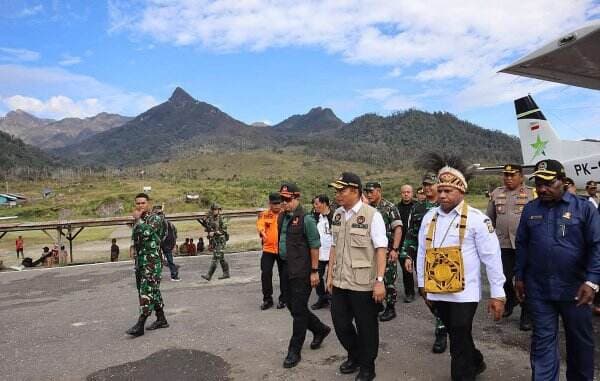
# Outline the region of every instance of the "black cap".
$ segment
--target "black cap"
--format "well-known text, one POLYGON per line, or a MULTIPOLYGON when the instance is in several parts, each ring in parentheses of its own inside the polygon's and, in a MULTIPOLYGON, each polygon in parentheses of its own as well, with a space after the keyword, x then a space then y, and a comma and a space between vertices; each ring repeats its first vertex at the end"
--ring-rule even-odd
POLYGON ((278 204, 282 202, 281 197, 279 193, 275 192, 269 194, 269 203, 274 204, 278 204))
POLYGON ((591 180, 587 182, 586 183, 586 188, 596 188, 597 186, 597 182, 592 180, 591 180))
POLYGON ((220 210, 222 209, 220 205, 218 203, 214 202, 213 204, 212 202, 210 209, 213 210, 220 210))
POLYGON ((566 176, 565 171, 563 165, 559 161, 550 159, 546 159, 538 162, 535 166, 534 171, 530 179, 535 177, 543 179, 548 181, 553 180, 557 178, 563 178, 566 176))
POLYGON ((424 194, 424 189, 421 187, 420 186, 417 190, 417 194, 424 194))
POLYGON ((343 172, 339 178, 333 182, 329 184, 329 187, 332 187, 336 189, 342 189, 346 187, 358 188, 359 189, 362 187, 360 177, 352 172, 343 172))
POLYGON ((563 180, 563 184, 568 186, 573 185, 575 185, 574 180, 568 177, 565 177, 563 180))
POLYGON ((292 198, 296 198, 300 197, 300 188, 294 183, 284 183, 280 188, 280 189, 279 193, 281 197, 292 198))
POLYGON ((517 164, 507 164, 503 166, 503 168, 502 172, 504 173, 513 174, 518 173, 522 173, 522 166, 517 164))
POLYGON ((371 181, 366 183, 363 189, 365 191, 371 191, 377 188, 381 189, 381 183, 377 181, 371 181))
POLYGON ((422 180, 422 184, 426 184, 433 185, 437 183, 437 176, 435 173, 431 172, 427 172, 423 177, 422 180))

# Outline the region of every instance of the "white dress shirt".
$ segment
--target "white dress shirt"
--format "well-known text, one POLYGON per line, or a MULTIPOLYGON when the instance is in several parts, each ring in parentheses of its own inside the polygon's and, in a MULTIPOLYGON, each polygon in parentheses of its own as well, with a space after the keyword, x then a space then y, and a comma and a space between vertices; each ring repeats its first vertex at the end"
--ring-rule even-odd
MULTIPOLYGON (((506 297, 503 287, 505 280, 501 258, 501 251, 498 239, 494 231, 490 220, 485 214, 478 210, 469 206, 468 211, 467 223, 462 248, 465 287, 463 291, 455 293, 436 294, 430 293, 426 295, 428 299, 434 301, 461 302, 479 302, 482 294, 481 279, 481 263, 485 266, 492 298, 506 297)), ((424 217, 419 231, 418 240, 417 266, 418 286, 424 288, 424 276, 426 245, 426 236, 432 219, 437 211, 438 215, 433 243, 433 247, 459 246, 459 238, 460 212, 463 206, 462 202, 449 213, 444 213, 440 207, 432 208, 424 217), (444 241, 445 232, 448 233, 444 241)))
MULTIPOLYGON (((386 231, 385 223, 382 216, 380 212, 375 211, 371 224, 371 228, 370 233, 372 242, 375 249, 383 247, 386 248, 388 247, 388 241, 386 231)), ((363 205, 363 203, 360 199, 351 209, 347 210, 345 208, 341 208, 346 222, 353 216, 353 215, 357 213, 363 205)), ((331 246, 335 246, 335 242, 333 242, 331 246)))
POLYGON ((320 236, 321 246, 319 249, 319 261, 329 261, 329 254, 332 243, 332 235, 329 221, 327 215, 319 214, 319 220, 317 224, 317 228, 320 236))

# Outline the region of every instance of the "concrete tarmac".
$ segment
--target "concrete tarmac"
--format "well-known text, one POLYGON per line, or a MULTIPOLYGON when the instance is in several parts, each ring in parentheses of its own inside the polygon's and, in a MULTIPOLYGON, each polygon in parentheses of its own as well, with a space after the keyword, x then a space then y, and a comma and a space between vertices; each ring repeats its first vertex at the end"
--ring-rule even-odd
MULTIPOLYGON (((137 298, 132 262, 124 262, 0 273, 0 354, 0 379, 5 380, 166 380, 170 381, 201 380, 221 381, 228 380, 354 380, 355 375, 341 375, 337 369, 346 356, 333 331, 318 351, 308 348, 313 335, 308 333, 300 364, 291 370, 282 367, 291 333, 291 318, 287 309, 260 311, 261 296, 259 252, 226 255, 231 267, 232 279, 218 280, 220 268, 210 283, 199 277, 208 269, 210 256, 177 258, 182 282, 170 282, 167 267, 163 271, 162 291, 170 328, 147 332, 143 337, 131 338, 124 332, 135 323, 138 315, 137 298)), ((398 318, 380 325, 380 348, 376 366, 377 380, 450 380, 450 353, 434 354, 430 351, 433 340, 433 318, 421 299, 409 304, 399 302, 397 306, 398 318)), ((487 315, 485 303, 480 303, 474 325, 474 338, 486 361, 487 369, 478 380, 530 380, 529 351, 529 333, 518 331, 518 307, 510 318, 495 324, 487 315)), ((326 324, 331 325, 330 311, 326 308, 315 312, 326 324)), ((600 319, 594 318, 596 339, 600 330, 600 319)), ((277 275, 274 279, 275 298, 279 295, 277 275)), ((600 366, 600 351, 596 348, 596 366, 600 366)), ((311 304, 316 300, 313 292, 311 304)))

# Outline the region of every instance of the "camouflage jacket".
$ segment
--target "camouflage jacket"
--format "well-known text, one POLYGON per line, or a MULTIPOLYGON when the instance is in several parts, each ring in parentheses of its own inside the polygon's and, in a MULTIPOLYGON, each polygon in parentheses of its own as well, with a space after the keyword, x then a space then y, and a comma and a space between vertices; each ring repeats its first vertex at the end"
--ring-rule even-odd
POLYGON ((409 256, 414 259, 416 258, 418 246, 418 236, 422 221, 423 218, 428 211, 433 208, 438 206, 439 204, 426 200, 424 201, 416 202, 413 207, 410 213, 408 225, 402 249, 401 248, 400 257, 403 258, 409 256))
POLYGON ((140 219, 136 223, 133 228, 132 237, 137 256, 148 255, 154 255, 158 253, 160 249, 160 244, 162 241, 166 232, 164 228, 165 224, 163 214, 151 213, 144 213, 140 219))
POLYGON ((204 227, 206 233, 214 232, 214 237, 228 237, 227 225, 224 219, 221 215, 214 216, 213 214, 209 212, 206 217, 202 218, 198 220, 204 227))
POLYGON ((370 205, 377 209, 381 214, 383 218, 385 224, 388 241, 388 246, 391 248, 393 245, 393 232, 396 227, 402 226, 402 222, 400 214, 396 206, 392 203, 384 199, 381 199, 378 205, 370 205))

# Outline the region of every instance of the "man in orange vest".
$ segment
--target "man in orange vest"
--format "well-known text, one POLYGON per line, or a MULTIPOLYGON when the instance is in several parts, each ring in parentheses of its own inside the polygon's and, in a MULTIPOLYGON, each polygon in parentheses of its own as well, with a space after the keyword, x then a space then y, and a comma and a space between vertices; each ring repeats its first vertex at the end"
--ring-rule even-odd
POLYGON ((263 302, 260 307, 262 311, 271 308, 274 304, 272 296, 273 292, 272 280, 274 263, 277 263, 278 272, 280 277, 280 294, 277 308, 281 309, 286 306, 285 295, 285 279, 281 278, 282 266, 282 261, 278 254, 278 227, 277 222, 278 216, 281 210, 281 197, 278 192, 269 194, 269 209, 260 213, 257 220, 256 225, 258 233, 261 239, 263 251, 260 264, 261 268, 261 277, 263 297, 263 302))

